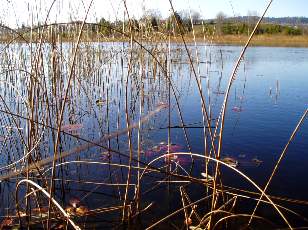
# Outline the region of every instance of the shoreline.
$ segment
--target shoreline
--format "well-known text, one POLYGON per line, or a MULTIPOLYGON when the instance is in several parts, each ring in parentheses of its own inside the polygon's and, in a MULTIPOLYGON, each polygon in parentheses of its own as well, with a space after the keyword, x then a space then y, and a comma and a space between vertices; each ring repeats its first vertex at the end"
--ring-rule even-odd
MULTIPOLYGON (((249 46, 256 47, 281 47, 308 48, 308 35, 294 36, 286 36, 288 35, 280 36, 282 35, 275 36, 257 35, 252 38, 249 46)), ((204 40, 204 38, 199 37, 195 38, 197 43, 206 43, 216 45, 224 45, 243 46, 245 45, 249 37, 241 35, 225 35, 223 36, 215 36, 211 39, 204 40)), ((190 43, 194 43, 194 39, 190 36, 185 37, 185 42, 190 43)), ((182 39, 179 37, 171 40, 171 42, 180 43, 182 42, 182 39)))
MULTIPOLYGON (((308 48, 308 35, 291 36, 287 35, 270 35, 272 36, 264 35, 255 35, 252 39, 249 46, 256 47, 285 47, 304 48, 308 48)), ((204 39, 204 38, 200 36, 196 37, 196 43, 205 43, 213 45, 227 45, 240 46, 244 46, 249 37, 242 35, 216 35, 214 36, 209 36, 204 39)), ((110 38, 94 37, 92 38, 85 38, 81 39, 81 42, 129 42, 129 39, 124 38, 120 37, 110 38)), ((168 42, 168 37, 167 39, 162 37, 156 38, 153 36, 149 39, 143 38, 142 40, 136 35, 135 39, 140 42, 145 43, 164 43, 168 42)), ((13 41, 9 40, 0 40, 0 44, 15 43, 27 43, 23 40, 17 39, 13 41)), ((170 38, 170 42, 175 43, 183 43, 181 36, 174 36, 170 38)), ((186 43, 190 44, 195 42, 193 37, 189 35, 185 35, 184 38, 186 43)), ((61 39, 61 42, 65 43, 68 42, 75 42, 75 39, 61 39)), ((51 42, 45 39, 44 43, 51 42)), ((38 41, 33 41, 33 43, 38 43, 38 41)))

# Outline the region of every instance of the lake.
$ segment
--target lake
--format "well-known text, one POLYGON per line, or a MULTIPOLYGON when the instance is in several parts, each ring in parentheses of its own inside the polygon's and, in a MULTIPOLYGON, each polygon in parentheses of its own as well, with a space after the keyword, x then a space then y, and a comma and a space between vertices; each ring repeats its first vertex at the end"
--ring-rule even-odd
MULTIPOLYGON (((214 158, 217 151, 218 139, 213 140, 213 150, 209 130, 216 134, 215 124, 220 121, 220 113, 230 75, 241 51, 241 47, 204 44, 188 44, 187 48, 192 59, 191 63, 184 46, 180 44, 144 44, 146 50, 135 44, 133 48, 127 43, 82 43, 74 61, 74 45, 70 43, 52 46, 48 44, 30 46, 16 43, 7 47, 1 46, 0 76, 1 114, 0 142, 1 146, 0 165, 0 214, 3 220, 8 215, 17 225, 18 221, 16 206, 16 184, 20 182, 17 192, 22 224, 28 221, 35 227, 40 227, 41 222, 47 219, 48 198, 29 184, 29 179, 49 191, 52 177, 54 181, 53 190, 55 200, 69 213, 73 221, 83 228, 108 228, 125 227, 145 229, 173 212, 171 217, 152 227, 160 229, 175 229, 184 226, 185 219, 191 221, 190 226, 197 226, 200 222, 201 229, 210 223, 216 223, 218 228, 236 229, 246 224, 257 202, 260 191, 235 170, 241 171, 263 189, 292 133, 308 106, 308 48, 296 48, 248 47, 231 87, 226 112, 220 159, 230 166, 220 165, 216 182, 200 174, 205 173, 214 177, 216 170, 216 162, 202 157, 206 154, 214 158), (198 83, 200 84, 208 116, 208 122, 204 119, 198 83), (216 197, 215 211, 211 218, 209 214, 213 207, 212 196, 216 197), (54 167, 52 167, 54 152, 58 152, 54 167), (222 218, 228 218, 226 222, 218 222, 222 218), (30 208, 32 217, 28 218, 30 208), (27 189, 30 195, 26 198, 27 189)), ((286 152, 266 192, 293 227, 307 226, 308 185, 305 176, 308 171, 308 123, 304 120, 286 152)), ((251 225, 252 229, 265 228, 289 227, 269 202, 265 199, 258 207, 251 225)), ((53 228, 66 222, 55 207, 51 212, 53 228)))

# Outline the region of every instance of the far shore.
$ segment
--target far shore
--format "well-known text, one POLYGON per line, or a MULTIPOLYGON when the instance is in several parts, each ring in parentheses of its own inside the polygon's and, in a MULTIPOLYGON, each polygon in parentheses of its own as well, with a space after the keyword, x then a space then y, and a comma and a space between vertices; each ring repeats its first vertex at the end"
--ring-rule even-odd
MULTIPOLYGON (((251 46, 279 47, 308 47, 308 35, 300 35, 296 36, 284 35, 255 35, 252 39, 250 45, 251 46)), ((197 36, 195 40, 192 35, 185 35, 184 38, 186 43, 194 43, 195 41, 198 43, 203 43, 217 45, 232 45, 243 46, 247 41, 249 37, 244 35, 221 35, 207 36, 205 37, 197 36)), ((112 38, 110 37, 89 37, 81 39, 84 42, 122 42, 129 41, 129 38, 117 37, 112 38)), ((168 42, 168 37, 166 34, 163 39, 161 35, 157 38, 154 34, 149 38, 140 38, 139 36, 135 36, 135 40, 142 43, 151 42, 168 42)), ((171 36, 170 41, 174 43, 182 43, 182 36, 171 36)), ((74 39, 68 39, 62 38, 60 42, 74 42, 74 39)), ((0 40, 0 43, 7 43, 13 41, 9 39, 7 40, 0 40)), ((25 42, 24 40, 16 39, 15 42, 25 42)), ((48 42, 47 40, 43 42, 48 42)))
MULTIPOLYGON (((308 47, 308 35, 293 36, 283 35, 255 35, 251 41, 250 46, 255 46, 276 47, 308 47)), ((221 45, 234 45, 241 46, 245 45, 249 37, 242 35, 219 35, 221 36, 215 35, 217 36, 202 38, 204 37, 198 37, 194 40, 193 36, 185 36, 184 38, 186 43, 194 43, 195 40, 198 43, 218 44, 221 45)), ((182 37, 173 37, 170 42, 177 42, 182 43, 182 37)))

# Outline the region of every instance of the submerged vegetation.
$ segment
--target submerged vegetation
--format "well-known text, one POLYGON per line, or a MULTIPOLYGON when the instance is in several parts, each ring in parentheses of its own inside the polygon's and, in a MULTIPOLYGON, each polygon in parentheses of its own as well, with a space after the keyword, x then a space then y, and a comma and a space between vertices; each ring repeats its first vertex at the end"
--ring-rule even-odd
MULTIPOLYGON (((98 23, 85 23, 91 8, 92 1, 87 7, 83 21, 65 24, 46 24, 26 26, 19 29, 5 28, 6 33, 1 33, 0 58, 1 79, 0 104, 1 123, 0 138, 0 229, 15 229, 25 227, 47 229, 100 229, 104 228, 145 229, 191 229, 288 228, 307 226, 307 218, 292 210, 292 205, 300 205, 307 208, 308 202, 269 194, 268 189, 289 146, 304 122, 308 111, 304 111, 279 157, 264 185, 259 185, 238 167, 242 164, 250 164, 255 168, 263 164, 262 159, 241 154, 236 157, 224 153, 225 126, 229 112, 239 115, 244 111, 241 104, 231 107, 230 102, 231 89, 236 81, 248 47, 256 34, 281 34, 294 35, 303 33, 295 27, 260 24, 262 16, 251 26, 235 23, 222 23, 219 32, 215 23, 192 23, 200 16, 192 14, 184 20, 169 1, 173 13, 163 23, 152 15, 140 21, 129 17, 129 11, 125 8, 126 21, 110 22, 102 18, 98 23), (210 48, 220 34, 248 34, 247 40, 235 62, 226 83, 221 82, 222 70, 213 69, 216 64, 224 70, 223 52, 213 55, 210 48), (190 95, 184 92, 184 87, 198 92, 199 111, 189 111, 189 113, 200 113, 199 122, 191 123, 183 108, 183 100, 190 95), (234 174, 237 180, 248 184, 245 188, 234 186, 224 179, 226 174, 234 174), (201 143, 192 142, 191 133, 193 129, 200 129, 201 143), (220 80, 212 80, 209 74, 214 71, 219 72, 220 80), (202 42, 206 56, 201 56, 198 41, 202 42), (180 43, 171 43, 176 36, 180 43), (187 34, 192 43, 187 45, 187 34), (259 208, 267 212, 258 212, 259 208)), ((275 95, 279 95, 279 84, 277 80, 275 95)))

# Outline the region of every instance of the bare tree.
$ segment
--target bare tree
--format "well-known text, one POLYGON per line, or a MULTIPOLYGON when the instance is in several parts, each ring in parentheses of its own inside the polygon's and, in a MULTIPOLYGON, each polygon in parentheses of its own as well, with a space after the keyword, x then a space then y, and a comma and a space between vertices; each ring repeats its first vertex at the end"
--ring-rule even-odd
POLYGON ((146 28, 146 30, 150 29, 151 30, 158 31, 160 22, 161 18, 162 20, 161 12, 157 9, 147 9, 149 10, 145 10, 142 17, 140 19, 140 23, 142 27, 146 28))
POLYGON ((198 11, 194 10, 188 11, 190 10, 183 10, 179 12, 180 15, 183 21, 191 21, 192 18, 194 24, 197 24, 201 19, 201 15, 198 11))
POLYGON ((200 24, 201 19, 202 21, 202 17, 200 13, 200 12, 193 10, 191 12, 191 17, 193 21, 194 24, 200 24))

